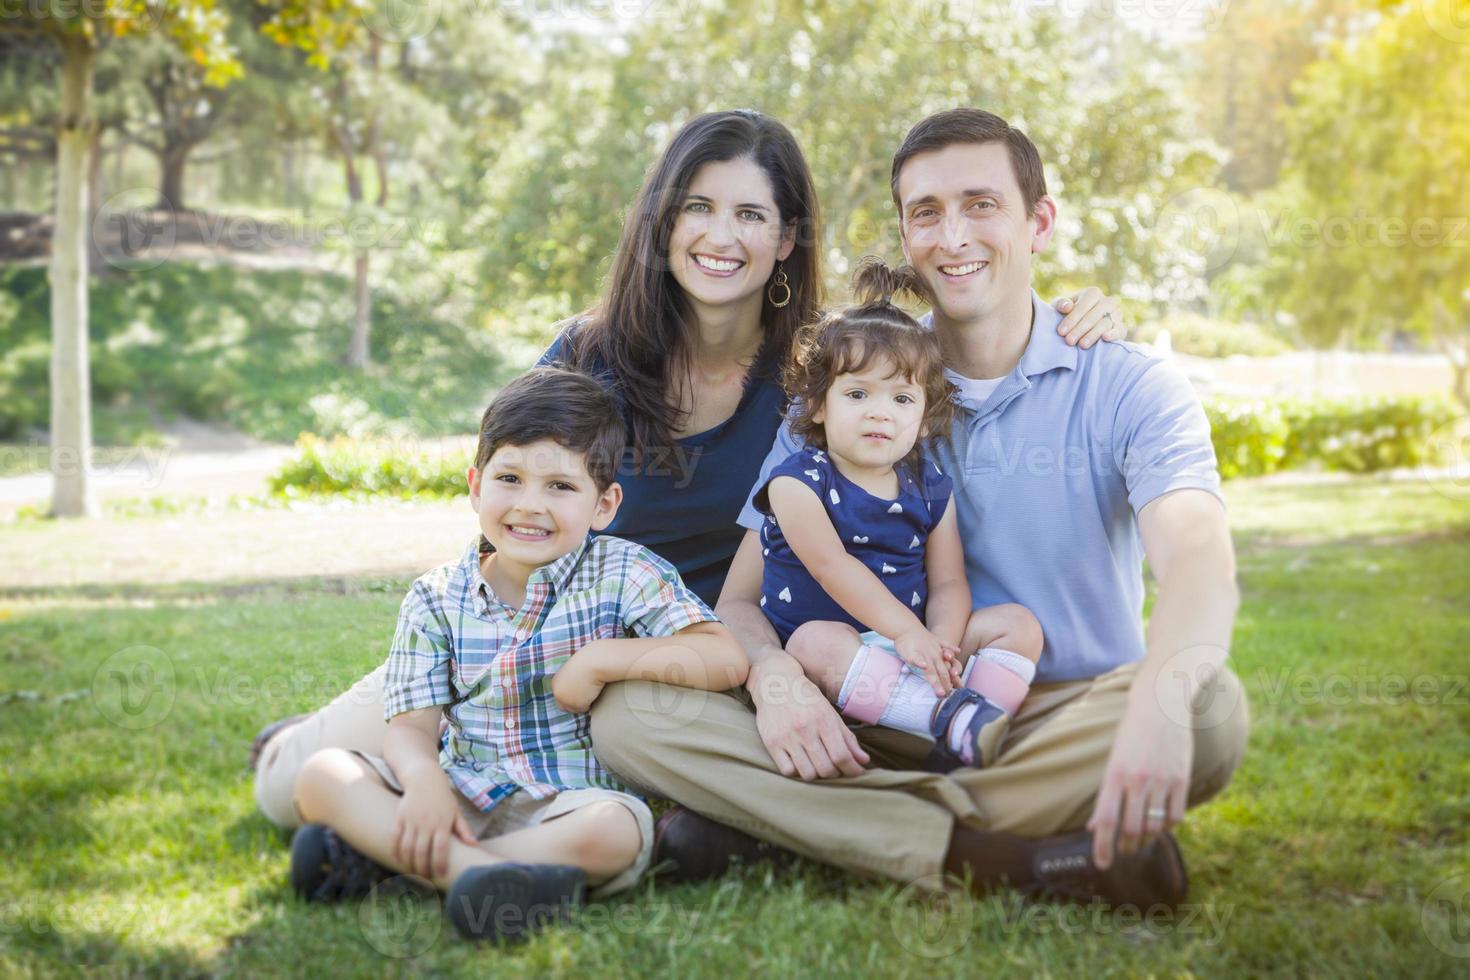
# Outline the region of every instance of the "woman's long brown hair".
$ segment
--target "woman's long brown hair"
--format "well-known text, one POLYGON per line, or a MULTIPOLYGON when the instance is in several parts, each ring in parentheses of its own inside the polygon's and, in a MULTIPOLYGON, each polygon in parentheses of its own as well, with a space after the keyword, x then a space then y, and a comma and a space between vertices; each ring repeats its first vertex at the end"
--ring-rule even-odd
POLYGON ((764 298, 761 319, 765 335, 757 362, 784 364, 797 328, 815 317, 821 298, 819 215, 813 181, 800 147, 791 132, 777 120, 749 109, 703 114, 685 124, 649 171, 627 220, 600 302, 578 318, 567 337, 564 359, 573 367, 610 369, 629 417, 633 447, 641 460, 650 451, 666 450, 674 444, 673 433, 687 417, 671 399, 678 380, 688 377, 696 325, 689 301, 670 271, 669 245, 674 225, 693 177, 703 164, 749 157, 770 179, 781 223, 794 238, 794 249, 781 265, 791 288, 791 302, 780 309, 764 298))

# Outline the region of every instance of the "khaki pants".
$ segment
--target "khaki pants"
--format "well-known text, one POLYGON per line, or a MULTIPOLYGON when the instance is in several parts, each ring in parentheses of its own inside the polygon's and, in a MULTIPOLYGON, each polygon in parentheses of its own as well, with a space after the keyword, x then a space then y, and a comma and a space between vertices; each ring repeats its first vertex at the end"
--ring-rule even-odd
POLYGON ((293 803, 296 778, 306 761, 319 749, 342 748, 373 757, 382 756, 387 725, 384 716, 383 681, 386 669, 384 664, 366 675, 330 703, 307 718, 276 733, 265 746, 256 770, 255 793, 259 808, 266 817, 281 828, 293 829, 301 823, 293 803))
MULTIPOLYGON (((931 743, 906 733, 871 727, 855 729, 873 764, 863 775, 808 782, 780 775, 758 735, 754 713, 743 691, 716 694, 637 681, 608 685, 592 708, 592 738, 598 758, 630 784, 679 802, 707 816, 818 861, 906 882, 940 873, 954 821, 1036 838, 1085 827, 1138 666, 1132 663, 1094 679, 1035 685, 1003 738, 995 763, 983 770, 961 769, 945 775, 917 771, 931 743)), ((1203 802, 1224 788, 1243 756, 1250 720, 1242 688, 1234 674, 1224 670, 1196 697, 1190 806, 1203 802)))

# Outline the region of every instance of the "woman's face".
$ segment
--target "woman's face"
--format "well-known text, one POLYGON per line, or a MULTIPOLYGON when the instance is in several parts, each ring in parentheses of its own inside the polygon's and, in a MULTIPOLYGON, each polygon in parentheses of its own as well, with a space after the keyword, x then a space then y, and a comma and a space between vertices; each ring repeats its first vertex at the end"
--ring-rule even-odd
POLYGON ((746 157, 705 164, 697 170, 679 207, 670 242, 670 265, 673 276, 696 306, 716 308, 745 303, 759 304, 777 261, 789 257, 795 242, 781 220, 768 176, 752 159, 746 157))

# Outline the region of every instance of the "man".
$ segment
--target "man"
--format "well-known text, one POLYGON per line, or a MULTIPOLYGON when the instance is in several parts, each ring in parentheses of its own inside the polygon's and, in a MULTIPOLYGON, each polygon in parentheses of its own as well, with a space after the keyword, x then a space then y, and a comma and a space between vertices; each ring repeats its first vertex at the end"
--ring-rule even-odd
MULTIPOLYGON (((1047 640, 1035 682, 989 766, 941 774, 918 771, 929 746, 917 737, 878 728, 850 729, 781 646, 759 608, 762 553, 753 529, 734 560, 717 608, 753 663, 744 695, 684 695, 633 682, 609 688, 592 713, 598 755, 618 773, 690 808, 666 819, 661 852, 691 878, 720 869, 729 854, 760 855, 750 836, 838 866, 906 881, 934 881, 945 871, 982 886, 1004 881, 1019 888, 1143 905, 1181 902, 1188 886, 1171 830, 1187 810, 1222 790, 1243 755, 1249 720, 1240 683, 1225 666, 1238 599, 1233 555, 1206 418, 1188 383, 1168 365, 1120 343, 1079 351, 1056 335, 1057 316, 1031 292, 1032 257, 1051 241, 1058 209, 1046 192, 1040 157, 1030 139, 990 112, 960 108, 928 117, 910 131, 893 161, 892 186, 905 255, 933 294, 932 321, 960 395, 959 421, 934 455, 953 480, 974 605, 1019 602, 1038 616, 1047 640), (1146 638, 1141 623, 1145 555, 1159 586, 1146 638)), ((767 466, 795 448, 783 432, 767 466)), ((758 529, 761 515, 748 506, 740 523, 758 529)))

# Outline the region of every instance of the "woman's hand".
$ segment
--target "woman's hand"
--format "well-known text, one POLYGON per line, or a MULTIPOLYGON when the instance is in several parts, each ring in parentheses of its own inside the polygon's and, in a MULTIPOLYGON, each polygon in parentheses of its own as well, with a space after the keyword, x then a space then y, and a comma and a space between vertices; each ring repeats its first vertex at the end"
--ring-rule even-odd
POLYGON ((1121 321, 1118 298, 1108 296, 1096 287, 1087 287, 1071 297, 1064 297, 1054 301, 1053 306, 1066 316, 1057 328, 1068 344, 1088 349, 1100 340, 1118 340, 1126 336, 1126 330, 1121 321))
POLYGON ((406 786, 397 808, 393 832, 393 851, 397 861, 411 873, 430 879, 443 879, 448 873, 448 858, 451 835, 474 847, 476 840, 459 809, 453 788, 441 771, 436 778, 427 778, 422 783, 406 786))

